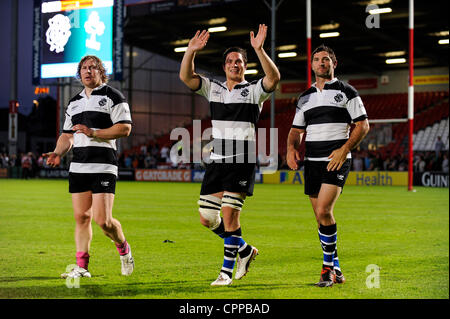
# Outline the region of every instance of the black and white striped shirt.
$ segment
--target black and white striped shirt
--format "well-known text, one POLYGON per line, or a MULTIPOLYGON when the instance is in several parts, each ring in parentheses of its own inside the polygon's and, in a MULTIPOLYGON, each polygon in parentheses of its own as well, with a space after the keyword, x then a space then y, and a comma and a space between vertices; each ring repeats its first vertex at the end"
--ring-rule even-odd
MULTIPOLYGON (((367 114, 362 101, 356 89, 346 83, 334 78, 333 80, 326 82, 322 92, 313 84, 309 89, 300 95, 292 127, 306 130, 306 147, 305 160, 318 161, 329 161, 328 157, 334 150, 339 148, 346 143, 349 137, 351 123, 361 121, 367 119, 367 114)), ((351 159, 351 152, 346 156, 351 159)))
POLYGON ((207 98, 210 104, 211 119, 212 125, 213 149, 210 160, 220 160, 241 155, 256 154, 256 124, 263 106, 263 102, 268 99, 272 92, 267 92, 263 86, 263 78, 250 82, 244 81, 237 85, 229 92, 225 82, 222 83, 216 80, 200 76, 201 80, 200 87, 195 92, 207 98))
POLYGON ((105 140, 89 137, 82 133, 75 133, 71 130, 75 124, 82 124, 92 129, 106 129, 118 123, 132 123, 129 106, 121 92, 105 84, 103 84, 93 90, 89 99, 86 95, 84 90, 72 98, 69 102, 65 115, 65 121, 63 131, 65 133, 74 133, 73 160, 70 165, 69 172, 78 173, 109 173, 117 176, 118 170, 118 164, 115 139, 109 140, 105 140))

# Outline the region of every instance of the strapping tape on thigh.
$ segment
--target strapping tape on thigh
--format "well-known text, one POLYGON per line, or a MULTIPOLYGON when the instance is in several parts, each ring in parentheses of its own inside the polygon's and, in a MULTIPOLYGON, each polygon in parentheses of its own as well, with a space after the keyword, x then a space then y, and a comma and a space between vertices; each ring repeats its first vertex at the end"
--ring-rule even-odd
POLYGON ((241 210, 244 203, 244 199, 241 194, 239 194, 224 192, 222 199, 222 207, 230 207, 237 210, 241 210))

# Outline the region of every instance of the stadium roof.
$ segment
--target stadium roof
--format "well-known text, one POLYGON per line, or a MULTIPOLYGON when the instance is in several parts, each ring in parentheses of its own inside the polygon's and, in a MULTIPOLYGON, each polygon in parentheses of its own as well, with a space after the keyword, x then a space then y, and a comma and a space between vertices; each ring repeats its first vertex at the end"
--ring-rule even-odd
MULTIPOLYGON (((259 22, 271 26, 271 0, 189 0, 179 1, 148 1, 128 6, 124 31, 126 43, 180 61, 184 52, 174 52, 175 47, 187 46, 186 40, 192 37, 197 30, 226 25, 227 31, 212 33, 207 45, 197 56, 196 65, 214 73, 221 74, 222 53, 228 46, 242 46, 248 50, 249 62, 258 62, 249 42, 249 34, 251 30, 257 31, 259 22)), ((374 1, 352 0, 344 1, 312 0, 312 49, 323 43, 335 49, 338 61, 338 74, 369 73, 379 75, 388 70, 407 69, 409 63, 395 64, 385 64, 387 58, 405 58, 408 62, 409 30, 408 0, 382 0, 374 1), (392 12, 379 15, 379 28, 369 28, 365 25, 369 15, 366 11, 367 4, 376 2, 379 8, 391 8, 392 12), (339 37, 319 38, 320 34, 327 32, 339 32, 339 37)), ((448 39, 448 23, 449 1, 420 1, 416 0, 414 23, 414 56, 415 68, 442 66, 448 67, 448 43, 443 45, 437 42, 442 39, 448 39)), ((292 46, 278 49, 277 54, 283 52, 295 52, 297 56, 288 58, 276 58, 276 63, 280 68, 283 79, 306 79, 306 0, 277 0, 276 31, 276 47, 292 46)), ((264 47, 267 53, 271 54, 270 28, 264 47)), ((371 17, 370 21, 376 24, 376 17, 371 17)), ((259 64, 255 67, 248 67, 261 70, 259 64)))

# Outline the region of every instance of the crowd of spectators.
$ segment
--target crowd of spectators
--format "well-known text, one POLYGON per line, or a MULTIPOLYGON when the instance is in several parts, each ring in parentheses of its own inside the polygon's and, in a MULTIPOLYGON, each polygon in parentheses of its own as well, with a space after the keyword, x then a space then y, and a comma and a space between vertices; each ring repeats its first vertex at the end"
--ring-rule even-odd
MULTIPOLYGON (((156 143, 146 144, 133 151, 122 152, 119 157, 119 167, 131 169, 134 168, 145 168, 149 169, 164 168, 203 168, 204 164, 192 164, 186 163, 176 164, 172 162, 170 152, 173 145, 164 145, 161 147, 156 143)), ((408 171, 408 159, 406 154, 398 154, 394 156, 387 155, 383 156, 381 152, 364 150, 352 153, 352 171, 408 171)), ((36 176, 39 169, 48 167, 42 154, 35 154, 31 152, 20 152, 17 156, 13 154, 10 156, 6 153, 0 153, 0 168, 21 167, 21 178, 31 178, 36 176)), ((439 151, 414 152, 413 160, 413 170, 416 172, 435 171, 448 172, 449 168, 448 157, 448 151, 443 150, 439 151)), ((279 153, 278 162, 278 169, 289 169, 287 165, 285 155, 279 153)), ((68 159, 64 157, 62 167, 67 168, 68 159)))

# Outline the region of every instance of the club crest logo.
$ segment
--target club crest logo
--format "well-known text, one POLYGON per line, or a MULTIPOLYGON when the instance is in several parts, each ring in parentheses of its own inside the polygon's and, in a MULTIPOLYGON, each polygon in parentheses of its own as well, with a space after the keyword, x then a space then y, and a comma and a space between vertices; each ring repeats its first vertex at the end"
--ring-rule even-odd
POLYGON ((338 103, 342 102, 344 97, 343 96, 341 93, 338 93, 334 98, 334 100, 338 103))
POLYGON ((246 97, 249 95, 249 90, 247 89, 245 89, 241 91, 241 96, 246 97))
POLYGON ((99 102, 100 107, 101 106, 105 106, 107 102, 106 98, 102 98, 99 102))

